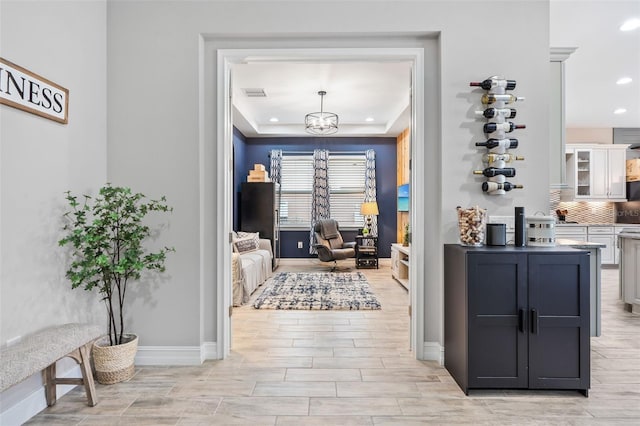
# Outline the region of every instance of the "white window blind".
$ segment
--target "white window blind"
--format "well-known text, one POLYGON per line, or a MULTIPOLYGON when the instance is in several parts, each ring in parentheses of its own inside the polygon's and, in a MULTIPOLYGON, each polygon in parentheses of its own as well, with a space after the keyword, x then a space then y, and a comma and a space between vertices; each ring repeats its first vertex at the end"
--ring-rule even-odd
POLYGON ((311 203, 311 198, 313 183, 313 157, 310 155, 283 155, 281 165, 281 196, 280 223, 282 227, 310 227, 311 203))
POLYGON ((360 207, 364 199, 365 187, 366 160, 364 155, 335 155, 329 157, 329 170, 330 202, 331 217, 337 220, 341 227, 361 227, 363 223, 363 218, 360 214, 360 207))
MULTIPOLYGON (((360 214, 360 206, 364 199, 366 160, 364 155, 329 155, 329 172, 330 200, 331 217, 337 220, 341 227, 361 227, 364 220, 360 214)), ((310 227, 310 220, 313 182, 313 155, 288 155, 284 154, 282 158, 281 169, 281 205, 280 214, 282 227, 310 227)))

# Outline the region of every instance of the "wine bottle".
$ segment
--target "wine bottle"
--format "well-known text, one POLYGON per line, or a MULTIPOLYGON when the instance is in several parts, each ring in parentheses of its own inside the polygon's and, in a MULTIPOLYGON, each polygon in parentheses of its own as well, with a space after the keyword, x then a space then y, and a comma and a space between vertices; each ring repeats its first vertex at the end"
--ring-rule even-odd
POLYGON ((500 154, 496 153, 488 153, 483 155, 483 161, 486 163, 490 163, 498 161, 503 161, 509 163, 518 160, 524 160, 524 156, 517 156, 513 154, 509 153, 500 154))
POLYGON ((492 149, 498 147, 506 149, 512 149, 518 147, 518 139, 513 138, 505 139, 499 139, 491 138, 484 142, 476 142, 475 145, 478 146, 483 146, 489 149, 492 149))
POLYGON ((506 132, 511 132, 516 129, 523 129, 527 126, 522 124, 517 125, 512 122, 505 122, 503 123, 485 123, 483 129, 485 133, 490 133, 494 132, 498 130, 502 130, 506 132))
POLYGON ((474 170, 473 173, 476 174, 481 174, 487 177, 494 177, 498 175, 503 175, 506 177, 514 177, 516 174, 516 168, 504 168, 488 167, 483 170, 474 170))
POLYGON ((515 89, 516 85, 516 80, 510 80, 499 78, 490 78, 480 82, 470 82, 470 87, 481 87, 482 89, 489 90, 496 87, 500 87, 506 90, 511 90, 515 89))
POLYGON ((485 192, 491 193, 499 190, 510 191, 513 189, 522 189, 524 185, 514 184, 507 182, 502 183, 496 182, 482 182, 482 191, 485 192))
POLYGON ((526 98, 522 97, 517 97, 511 94, 484 94, 481 99, 482 104, 492 104, 499 101, 502 101, 508 104, 513 103, 517 101, 522 101, 526 98))
POLYGON ((483 111, 475 111, 476 114, 484 116, 485 118, 489 118, 502 117, 510 119, 515 118, 516 114, 516 109, 512 108, 495 108, 491 107, 486 109, 483 111))

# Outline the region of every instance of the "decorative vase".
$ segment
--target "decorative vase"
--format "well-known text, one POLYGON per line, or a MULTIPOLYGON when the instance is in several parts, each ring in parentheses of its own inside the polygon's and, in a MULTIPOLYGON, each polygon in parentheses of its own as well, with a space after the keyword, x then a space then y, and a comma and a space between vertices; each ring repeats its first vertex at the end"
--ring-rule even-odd
POLYGON ((97 381, 102 384, 113 384, 128 380, 132 378, 135 370, 134 365, 134 359, 137 352, 138 342, 138 336, 130 333, 123 336, 124 343, 118 345, 110 346, 108 336, 102 338, 93 343, 93 356, 97 381))

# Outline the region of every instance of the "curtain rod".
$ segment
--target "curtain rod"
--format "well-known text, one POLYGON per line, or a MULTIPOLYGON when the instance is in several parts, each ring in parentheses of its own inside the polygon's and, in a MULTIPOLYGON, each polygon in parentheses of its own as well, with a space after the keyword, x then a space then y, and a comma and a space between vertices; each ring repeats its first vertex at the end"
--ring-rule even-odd
MULTIPOLYGON (((340 155, 366 155, 366 151, 329 151, 329 154, 340 155)), ((282 154, 285 155, 312 155, 314 151, 288 151, 282 150, 282 154)), ((268 153, 269 158, 270 157, 270 153, 268 153)))

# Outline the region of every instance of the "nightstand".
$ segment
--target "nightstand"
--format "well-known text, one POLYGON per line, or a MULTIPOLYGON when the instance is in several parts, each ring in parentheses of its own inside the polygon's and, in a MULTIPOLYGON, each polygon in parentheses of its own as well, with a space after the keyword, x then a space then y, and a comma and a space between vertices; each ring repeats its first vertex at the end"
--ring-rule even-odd
POLYGON ((379 268, 378 255, 378 237, 357 235, 356 238, 356 268, 379 268))

